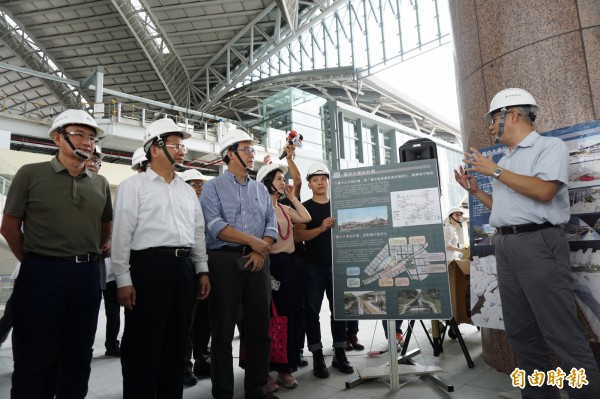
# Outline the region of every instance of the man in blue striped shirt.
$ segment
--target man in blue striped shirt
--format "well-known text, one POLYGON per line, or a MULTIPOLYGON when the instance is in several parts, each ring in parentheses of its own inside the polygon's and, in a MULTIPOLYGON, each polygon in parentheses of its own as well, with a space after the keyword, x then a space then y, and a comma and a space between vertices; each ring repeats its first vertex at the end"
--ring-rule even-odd
POLYGON ((221 144, 221 154, 228 167, 224 174, 208 182, 204 186, 200 199, 208 233, 207 244, 212 290, 210 299, 212 395, 218 399, 231 399, 234 395, 232 342, 238 309, 242 305, 245 328, 246 356, 244 389, 246 399, 276 398, 272 394, 264 392, 269 363, 270 338, 268 334, 270 314, 270 290, 269 247, 277 240, 278 232, 273 205, 266 187, 249 178, 248 172, 252 169, 255 155, 254 140, 242 130, 235 130, 226 134, 221 144))

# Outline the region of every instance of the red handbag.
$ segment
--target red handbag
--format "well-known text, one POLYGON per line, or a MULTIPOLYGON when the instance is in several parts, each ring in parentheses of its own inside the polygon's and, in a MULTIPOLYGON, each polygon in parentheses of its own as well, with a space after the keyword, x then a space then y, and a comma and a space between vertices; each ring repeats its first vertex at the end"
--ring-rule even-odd
MULTIPOLYGON (((271 301, 272 315, 270 319, 269 336, 271 340, 269 359, 270 363, 288 364, 287 349, 287 338, 288 316, 279 316, 273 301, 271 301)), ((242 338, 240 345, 240 353, 239 357, 240 363, 240 367, 245 368, 246 354, 246 349, 245 340, 242 338)))
POLYGON ((272 315, 270 322, 269 335, 271 339, 270 356, 270 363, 288 364, 287 348, 288 316, 279 316, 273 301, 271 301, 272 315))

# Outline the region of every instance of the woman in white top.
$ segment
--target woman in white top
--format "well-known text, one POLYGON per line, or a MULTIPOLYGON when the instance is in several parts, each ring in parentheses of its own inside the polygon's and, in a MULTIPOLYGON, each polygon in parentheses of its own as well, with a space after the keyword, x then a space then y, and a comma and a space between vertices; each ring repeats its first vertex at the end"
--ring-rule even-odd
POLYGON ((456 226, 462 226, 463 211, 458 208, 451 208, 448 214, 449 223, 444 226, 444 237, 446 249, 446 254, 447 262, 450 263, 451 261, 460 259, 467 254, 467 250, 462 245, 456 230, 456 226))
POLYGON ((298 384, 292 373, 296 371, 299 354, 296 332, 296 316, 294 309, 293 259, 291 255, 294 251, 293 223, 307 223, 311 221, 311 216, 302 204, 293 194, 293 186, 286 186, 284 176, 288 169, 287 167, 274 164, 269 164, 261 167, 257 174, 257 181, 265 184, 271 196, 278 224, 279 233, 277 242, 270 247, 270 272, 273 280, 279 282, 279 288, 272 291, 272 298, 278 314, 288 317, 287 340, 287 363, 270 363, 270 370, 278 372, 277 381, 268 375, 265 391, 274 393, 278 388, 278 383, 289 389, 295 388, 298 384), (279 203, 279 199, 288 194, 295 209, 279 203))

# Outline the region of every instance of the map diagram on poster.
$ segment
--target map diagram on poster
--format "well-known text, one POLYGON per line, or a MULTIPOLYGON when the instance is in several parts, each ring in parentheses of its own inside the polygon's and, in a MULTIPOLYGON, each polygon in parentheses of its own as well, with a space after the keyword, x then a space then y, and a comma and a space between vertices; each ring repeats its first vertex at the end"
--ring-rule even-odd
POLYGON ((364 272, 368 277, 363 279, 363 284, 366 285, 382 279, 391 279, 401 276, 391 283, 397 286, 409 286, 409 280, 423 281, 431 273, 445 273, 446 268, 444 263, 439 264, 431 263, 433 261, 444 262, 444 259, 439 253, 428 253, 427 248, 428 244, 424 237, 409 237, 408 243, 406 237, 392 237, 365 269, 364 272))
POLYGON ((392 226, 396 227, 425 225, 442 223, 441 216, 439 211, 440 207, 438 187, 432 188, 391 192, 392 226))

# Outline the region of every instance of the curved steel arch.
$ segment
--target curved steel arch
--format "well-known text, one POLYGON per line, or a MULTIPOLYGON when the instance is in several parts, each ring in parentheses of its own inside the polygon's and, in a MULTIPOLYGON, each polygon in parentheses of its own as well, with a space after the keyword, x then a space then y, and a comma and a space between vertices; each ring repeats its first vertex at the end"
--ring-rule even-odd
POLYGON ((197 110, 213 112, 220 99, 236 88, 267 78, 283 74, 331 68, 352 67, 355 81, 419 54, 425 50, 440 46, 450 41, 450 25, 441 23, 437 0, 426 3, 418 0, 335 0, 304 4, 299 12, 297 30, 283 23, 281 10, 272 5, 266 8, 209 60, 202 68, 192 75, 190 81, 194 88, 196 102, 191 105, 197 110), (268 33, 260 24, 272 18, 275 13, 275 21, 268 33), (214 67, 217 62, 222 62, 225 56, 225 70, 214 67))

